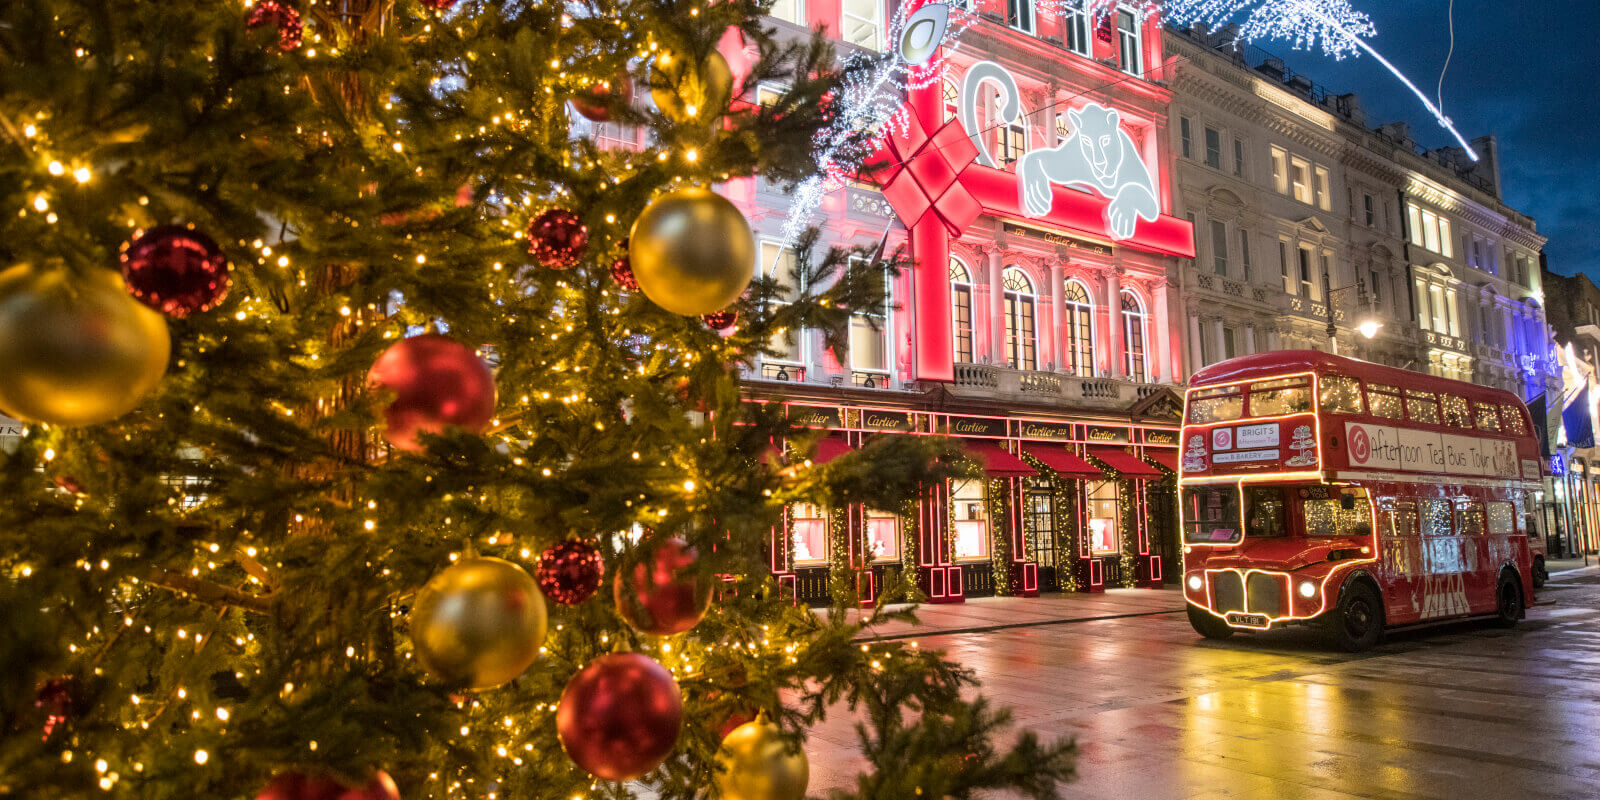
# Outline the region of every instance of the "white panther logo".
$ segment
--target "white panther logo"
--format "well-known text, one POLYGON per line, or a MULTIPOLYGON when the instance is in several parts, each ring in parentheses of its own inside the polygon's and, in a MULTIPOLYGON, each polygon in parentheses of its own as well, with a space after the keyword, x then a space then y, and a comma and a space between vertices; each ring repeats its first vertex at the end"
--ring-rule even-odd
MULTIPOLYGON (((1105 216, 1112 238, 1119 240, 1133 236, 1139 219, 1156 221, 1161 212, 1151 171, 1138 157, 1138 146, 1121 126, 1118 111, 1093 103, 1067 112, 1073 133, 1056 148, 1029 152, 1019 158, 1017 169, 1021 205, 1028 216, 1038 218, 1049 214, 1053 205, 1051 186, 1056 184, 1086 189, 1110 200, 1105 216)), ((979 85, 986 80, 997 82, 1001 91, 998 116, 1009 125, 1021 120, 1020 95, 1013 78, 1001 65, 985 61, 971 67, 963 82, 961 113, 962 122, 979 151, 978 161, 989 166, 998 166, 978 132, 976 95, 979 85)))

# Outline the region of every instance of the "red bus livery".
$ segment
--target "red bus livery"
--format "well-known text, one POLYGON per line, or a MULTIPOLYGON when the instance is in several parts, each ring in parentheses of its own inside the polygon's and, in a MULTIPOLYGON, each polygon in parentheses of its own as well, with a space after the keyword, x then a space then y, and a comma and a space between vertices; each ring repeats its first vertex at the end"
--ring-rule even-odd
POLYGON ((1184 560, 1183 584, 1191 625, 1203 636, 1222 639, 1237 630, 1266 630, 1294 623, 1319 624, 1342 646, 1356 651, 1376 645, 1386 628, 1482 614, 1513 626, 1534 596, 1530 543, 1533 496, 1542 477, 1537 443, 1525 405, 1508 392, 1312 351, 1283 351, 1231 359, 1202 370, 1192 378, 1186 400, 1179 483, 1184 560))

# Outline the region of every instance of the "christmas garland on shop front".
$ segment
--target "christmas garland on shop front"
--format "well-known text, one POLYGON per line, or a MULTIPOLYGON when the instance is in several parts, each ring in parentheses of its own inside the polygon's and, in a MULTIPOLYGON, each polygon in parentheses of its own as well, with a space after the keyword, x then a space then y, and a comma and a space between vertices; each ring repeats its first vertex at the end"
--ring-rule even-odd
POLYGON ((829 557, 828 576, 830 597, 836 605, 855 605, 860 603, 859 588, 859 570, 849 562, 849 540, 848 507, 836 509, 832 508, 827 511, 829 547, 829 557))
POLYGON ((910 602, 915 602, 921 599, 917 581, 917 550, 920 532, 920 513, 922 498, 913 497, 903 502, 900 511, 900 580, 904 582, 901 597, 892 598, 885 596, 885 601, 900 599, 910 602))
POLYGON ((986 486, 985 507, 990 523, 988 531, 991 542, 990 566, 996 596, 1008 596, 1014 593, 1010 581, 1011 538, 1010 516, 1007 512, 1009 500, 1005 478, 988 478, 986 486))
POLYGON ((1134 572, 1137 550, 1137 520, 1133 494, 1135 481, 1124 476, 1122 472, 1087 452, 1085 456, 1090 463, 1106 472, 1110 478, 1118 483, 1118 496, 1119 516, 1121 520, 1121 535, 1119 559, 1119 586, 1123 588, 1132 588, 1135 584, 1134 572))
MULTIPOLYGON (((1073 480, 1062 476, 1023 448, 1018 455, 1027 463, 1048 476, 1051 482, 1052 513, 1055 518, 1051 546, 1057 556, 1056 570, 1058 584, 1062 592, 1077 592, 1076 567, 1078 558, 1077 547, 1077 537, 1072 533, 1075 529, 1071 527, 1073 520, 1072 510, 1075 504, 1075 493, 1070 491, 1073 480), (1063 547, 1063 534, 1069 546, 1063 547)), ((1024 513, 1025 541, 1026 553, 1037 563, 1039 550, 1038 533, 1031 514, 1024 513)))

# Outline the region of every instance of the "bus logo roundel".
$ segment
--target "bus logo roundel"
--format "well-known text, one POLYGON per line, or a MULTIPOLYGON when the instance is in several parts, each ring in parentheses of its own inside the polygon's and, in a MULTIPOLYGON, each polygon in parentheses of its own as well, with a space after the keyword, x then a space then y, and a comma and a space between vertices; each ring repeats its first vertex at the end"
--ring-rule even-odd
POLYGON ((1365 463, 1371 455, 1371 448, 1368 435, 1363 427, 1352 427, 1349 436, 1349 444, 1352 460, 1361 463, 1365 463))

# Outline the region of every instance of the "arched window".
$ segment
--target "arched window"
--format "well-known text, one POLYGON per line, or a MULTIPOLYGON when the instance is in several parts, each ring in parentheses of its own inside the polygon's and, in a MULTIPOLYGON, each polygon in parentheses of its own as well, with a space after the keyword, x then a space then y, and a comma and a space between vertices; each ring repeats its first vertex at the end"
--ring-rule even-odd
POLYGON ((1005 334, 1005 354, 1008 365, 1016 369, 1037 370, 1035 310, 1036 301, 1032 282, 1021 269, 1010 267, 1005 269, 1002 275, 1004 294, 1005 334))
POLYGON ((1145 347, 1147 316, 1138 298, 1133 292, 1125 290, 1121 293, 1121 304, 1126 374, 1130 380, 1142 382, 1147 381, 1145 347))
POLYGON ((995 115, 997 136, 997 150, 995 154, 1002 166, 1016 161, 1028 151, 1027 117, 1025 112, 1015 122, 999 125, 999 110, 1004 98, 997 94, 995 115))
POLYGON ((944 116, 944 121, 957 119, 959 107, 959 91, 956 81, 950 77, 943 80, 941 92, 944 116))
POLYGON ((973 363, 973 293, 969 271, 959 258, 952 256, 949 262, 949 279, 951 283, 952 313, 952 331, 955 362, 960 363, 973 363))
POLYGON ((1062 322, 1066 329, 1066 351, 1063 366, 1069 373, 1082 377, 1093 377, 1093 308, 1087 288, 1076 280, 1066 282, 1064 293, 1064 318, 1062 322))

